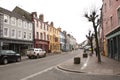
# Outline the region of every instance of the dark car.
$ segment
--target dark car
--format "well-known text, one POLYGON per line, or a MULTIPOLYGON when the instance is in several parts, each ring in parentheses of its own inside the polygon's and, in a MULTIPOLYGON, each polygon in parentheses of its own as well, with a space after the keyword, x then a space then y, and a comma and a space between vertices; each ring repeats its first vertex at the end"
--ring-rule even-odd
POLYGON ((11 61, 15 61, 20 62, 21 60, 21 55, 12 50, 0 50, 0 63, 2 64, 6 64, 11 61))

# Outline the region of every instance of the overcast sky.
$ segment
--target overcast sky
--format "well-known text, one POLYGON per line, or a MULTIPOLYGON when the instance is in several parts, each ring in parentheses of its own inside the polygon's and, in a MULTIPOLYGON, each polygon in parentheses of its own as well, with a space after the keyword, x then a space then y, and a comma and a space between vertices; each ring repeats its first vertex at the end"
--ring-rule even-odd
POLYGON ((95 9, 99 12, 100 9, 102 5, 102 0, 0 0, 0 7, 2 7, 11 11, 12 10, 16 7, 14 6, 18 6, 23 9, 29 12, 37 12, 38 16, 40 14, 44 14, 44 21, 48 21, 50 23, 52 20, 54 23, 54 27, 59 28, 57 27, 61 27, 63 31, 64 30, 73 35, 76 39, 78 43, 80 43, 86 39, 85 35, 88 34, 88 30, 93 29, 93 28, 90 22, 89 23, 85 17, 84 18, 84 13, 89 11, 94 8, 95 9))

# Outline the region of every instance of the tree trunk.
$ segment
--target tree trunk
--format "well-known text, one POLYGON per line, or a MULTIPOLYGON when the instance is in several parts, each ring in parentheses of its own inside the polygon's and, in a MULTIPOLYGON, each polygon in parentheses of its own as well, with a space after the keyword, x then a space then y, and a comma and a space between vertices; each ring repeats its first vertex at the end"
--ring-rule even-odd
POLYGON ((93 55, 93 44, 91 39, 91 52, 93 55))
POLYGON ((98 58, 98 62, 101 62, 101 58, 100 54, 98 41, 97 32, 97 27, 95 26, 95 22, 93 20, 93 25, 95 33, 95 38, 96 46, 97 52, 96 50, 98 58))

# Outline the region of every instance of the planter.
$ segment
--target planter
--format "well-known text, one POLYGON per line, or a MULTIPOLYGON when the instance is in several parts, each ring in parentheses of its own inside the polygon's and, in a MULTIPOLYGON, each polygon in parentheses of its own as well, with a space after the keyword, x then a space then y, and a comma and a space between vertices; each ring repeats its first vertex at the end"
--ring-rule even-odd
POLYGON ((88 54, 84 53, 83 56, 83 58, 87 58, 88 56, 88 54))
POLYGON ((80 64, 81 60, 80 57, 74 57, 74 64, 80 64))

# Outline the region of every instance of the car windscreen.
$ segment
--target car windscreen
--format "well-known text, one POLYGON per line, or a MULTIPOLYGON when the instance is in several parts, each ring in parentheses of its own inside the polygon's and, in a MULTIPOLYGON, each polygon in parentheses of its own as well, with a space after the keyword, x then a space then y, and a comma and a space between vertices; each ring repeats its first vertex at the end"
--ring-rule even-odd
POLYGON ((14 54, 16 52, 9 50, 0 50, 0 54, 4 54, 13 53, 14 54))
POLYGON ((34 51, 34 49, 28 49, 28 51, 34 51))
POLYGON ((6 54, 8 52, 5 50, 0 50, 0 54, 6 54))

